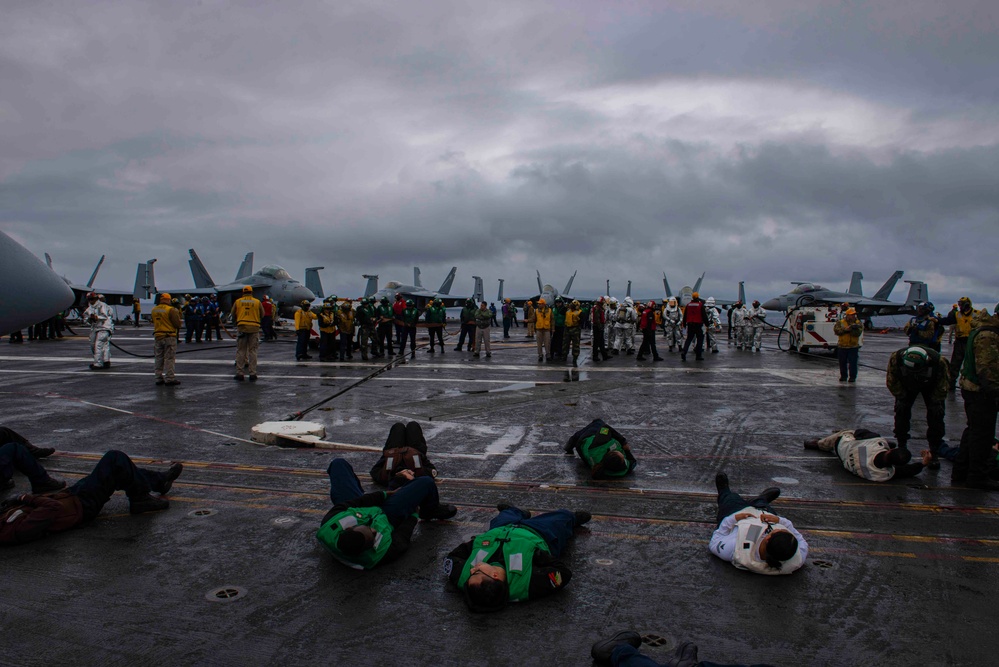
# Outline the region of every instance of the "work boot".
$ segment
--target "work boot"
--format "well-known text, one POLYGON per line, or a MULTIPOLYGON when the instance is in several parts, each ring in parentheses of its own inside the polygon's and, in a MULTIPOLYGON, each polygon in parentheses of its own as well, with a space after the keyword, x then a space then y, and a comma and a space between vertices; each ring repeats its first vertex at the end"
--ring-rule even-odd
POLYGON ((686 354, 682 352, 681 353, 680 355, 681 361, 685 362, 686 360, 686 354))
POLYGON ((155 384, 158 385, 162 385, 166 382, 165 381, 162 377, 157 377, 155 381, 155 384))
POLYGON ((49 477, 46 480, 32 484, 32 493, 35 494, 51 493, 62 489, 66 487, 66 482, 62 480, 59 480, 49 477))
POLYGON ((473 354, 474 358, 480 358, 480 353, 477 352, 473 354))
POLYGON ((698 655, 698 649, 697 645, 691 642, 683 642, 674 649, 674 657, 663 664, 667 667, 695 667, 699 664, 698 655))
POLYGON ((112 364, 111 363, 110 361, 106 361, 108 362, 104 362, 104 368, 110 368, 112 364))
POLYGON ((166 381, 165 384, 167 386, 176 386, 181 384, 180 380, 173 379, 172 380, 166 381))
POLYGON ((35 459, 45 458, 55 453, 55 449, 51 447, 41 448, 35 446, 29 443, 25 443, 24 446, 35 459))
POLYGON ((459 346, 454 348, 454 351, 456 351, 460 352, 462 348, 459 346))
POLYGON ((590 512, 582 510, 574 512, 574 526, 577 527, 583 526, 591 520, 592 516, 590 512))
POLYGON ((653 359, 654 362, 664 361, 664 358, 660 356, 654 356, 653 359))
POLYGON ((427 352, 430 354, 434 354, 435 352, 435 350, 432 346, 427 352))
POLYGON ((130 506, 129 510, 131 514, 139 514, 149 512, 165 510, 169 508, 169 501, 163 498, 157 498, 147 494, 145 496, 133 498, 130 498, 130 506))
POLYGON ((719 352, 718 348, 713 348, 711 352, 713 353, 711 354, 718 354, 719 352))
MULTIPOLYGON (((487 352, 486 355, 487 358, 492 357, 491 352, 487 352)), ((477 354, 476 356, 478 356, 477 354)))
POLYGON ((159 492, 162 496, 168 493, 172 487, 173 482, 179 477, 183 469, 183 464, 179 463, 173 463, 165 474, 165 478, 159 492))
POLYGON ((695 357, 695 361, 704 361, 703 356, 699 355, 696 355, 695 357))
MULTIPOLYGON (((509 509, 513 509, 514 507, 512 504, 506 501, 502 501, 495 507, 498 511, 502 512, 509 509)), ((523 518, 531 518, 531 513, 525 509, 520 511, 527 515, 523 518)))
POLYGON ((249 378, 249 382, 256 382, 258 378, 259 377, 255 374, 250 374, 248 380, 249 378))
POLYGON ((758 499, 764 500, 767 504, 771 503, 779 497, 781 492, 779 488, 775 487, 769 487, 759 494, 758 499))
POLYGON ((544 359, 543 355, 539 355, 538 357, 538 361, 539 363, 544 361, 544 359))
POLYGON ((242 373, 238 373, 234 375, 234 379, 241 382, 244 381, 244 376, 242 373))
POLYGON ((577 361, 578 357, 579 356, 574 355, 572 359, 572 365, 573 367, 577 367, 578 365, 577 361))
POLYGON ((730 484, 728 476, 724 472, 720 472, 716 474, 715 480, 716 488, 719 494, 730 489, 730 484))
POLYGON ((639 356, 636 356, 636 361, 645 361, 646 359, 647 358, 641 355, 637 355, 639 356))
POLYGON ((927 468, 931 470, 937 470, 940 468, 940 464, 939 459, 936 453, 931 452, 931 457, 930 461, 927 465, 927 468))
POLYGON ((425 520, 446 520, 454 517, 457 513, 457 507, 453 505, 440 503, 430 514, 425 520))
POLYGON ((819 450, 819 440, 817 439, 804 440, 804 448, 808 450, 819 450))
POLYGON ((629 645, 637 649, 641 646, 642 640, 640 635, 636 632, 630 631, 622 631, 607 639, 599 641, 593 644, 591 650, 591 656, 594 661, 601 665, 612 665, 612 655, 615 648, 621 645, 629 645))

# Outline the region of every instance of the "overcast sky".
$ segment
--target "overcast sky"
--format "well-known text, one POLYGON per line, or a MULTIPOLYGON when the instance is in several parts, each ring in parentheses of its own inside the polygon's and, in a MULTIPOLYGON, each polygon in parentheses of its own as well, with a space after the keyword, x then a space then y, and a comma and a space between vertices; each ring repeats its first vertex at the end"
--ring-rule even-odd
POLYGON ((304 281, 304 266, 322 265, 326 291, 357 296, 364 288, 363 272, 410 282, 414 263, 421 267, 425 285, 436 289, 451 265, 459 266, 453 293, 470 293, 473 274, 484 277, 487 296, 494 297, 498 278, 506 278, 507 294, 536 294, 535 269, 559 289, 577 268, 574 294, 602 294, 608 277, 620 297, 629 278, 639 295, 661 296, 663 270, 675 291, 706 271, 705 294, 731 299, 744 279, 750 299, 774 296, 802 279, 845 290, 851 271, 861 270, 870 296, 895 268, 926 282, 939 308, 963 294, 994 304, 999 291, 999 2, 958 0, 828 1, 478 2, 95 2, 5 2, 0 42, 0 227, 39 256, 49 251, 58 272, 83 283, 101 254, 108 255, 97 286, 131 290, 137 262, 155 257, 158 288, 192 287, 186 249, 195 247, 218 283, 231 281, 245 252, 255 251, 257 267, 278 263, 304 281))

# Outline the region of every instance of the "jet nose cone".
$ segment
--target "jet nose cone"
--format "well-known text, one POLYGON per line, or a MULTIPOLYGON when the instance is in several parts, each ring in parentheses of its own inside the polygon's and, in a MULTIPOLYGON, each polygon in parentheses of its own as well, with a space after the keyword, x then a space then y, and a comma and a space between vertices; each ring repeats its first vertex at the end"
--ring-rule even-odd
POLYGON ((296 302, 300 302, 304 300, 313 301, 316 299, 316 295, 309 289, 303 286, 298 286, 292 289, 293 301, 296 302))
POLYGON ((763 303, 762 306, 765 310, 776 311, 782 310, 779 300, 774 298, 763 303))

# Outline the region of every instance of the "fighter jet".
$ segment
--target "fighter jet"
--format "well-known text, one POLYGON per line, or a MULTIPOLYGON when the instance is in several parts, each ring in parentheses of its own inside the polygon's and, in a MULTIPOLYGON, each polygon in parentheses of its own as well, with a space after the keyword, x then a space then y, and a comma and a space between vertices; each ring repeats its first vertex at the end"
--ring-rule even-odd
POLYGON ((773 298, 762 304, 764 309, 778 311, 785 311, 792 306, 834 304, 847 303, 857 309, 859 317, 863 318, 880 315, 906 314, 915 312, 915 307, 918 303, 928 300, 928 289, 923 281, 903 281, 911 285, 905 303, 890 302, 888 298, 899 279, 903 275, 903 271, 895 271, 873 297, 863 297, 861 282, 863 275, 859 272, 854 272, 847 293, 831 290, 810 282, 791 282, 796 286, 787 293, 773 298))
POLYGON ((5 234, 0 231, 0 256, 3 260, 0 264, 0 329, 0 335, 5 335, 33 324, 39 323, 72 306, 74 299, 73 291, 65 281, 30 252, 5 234))
MULTIPOLYGON (((703 272, 695 283, 693 287, 687 286, 682 287, 676 296, 671 291, 666 274, 663 271, 663 283, 667 298, 677 298, 678 304, 684 308, 689 304, 693 297, 693 292, 698 292, 700 297, 705 299, 710 296, 701 292, 701 287, 705 274, 703 272)), ((724 309, 730 307, 736 303, 736 300, 728 300, 715 297, 715 305, 724 309)), ((746 300, 744 281, 738 282, 738 301, 745 304, 746 300)))
MULTIPOLYGON (((543 283, 540 275, 540 271, 536 271, 536 277, 539 290, 537 294, 527 296, 509 297, 512 303, 522 306, 526 301, 531 300, 536 304, 539 298, 544 298, 546 303, 550 305, 554 303, 555 299, 560 297, 564 300, 578 299, 582 302, 586 302, 596 300, 588 297, 578 297, 574 295, 570 295, 573 281, 577 274, 575 271, 570 277, 564 289, 560 292, 553 286, 547 283, 543 283)), ((498 279, 499 284, 498 288, 497 301, 502 303, 505 299, 504 294, 504 279, 498 279)))
MULTIPOLYGON (((253 252, 246 254, 233 282, 222 285, 216 285, 194 249, 189 249, 190 258, 189 262, 196 287, 191 289, 161 290, 176 294, 190 294, 194 296, 208 296, 216 293, 223 309, 227 311, 241 294, 244 286, 248 285, 252 287, 254 296, 258 298, 267 295, 271 300, 280 304, 280 313, 289 316, 302 301, 312 301, 317 297, 313 292, 296 280, 284 269, 275 265, 268 265, 256 272, 252 272, 253 252)), ((139 265, 137 273, 145 272, 145 284, 151 286, 150 292, 156 292, 152 266, 156 259, 139 265)), ((312 267, 311 272, 323 267, 312 267)))
POLYGON ((457 268, 453 266, 437 292, 428 290, 422 285, 420 269, 414 266, 414 284, 410 285, 404 284, 398 281, 389 281, 383 289, 378 290, 378 275, 362 275, 367 281, 364 297, 372 297, 377 301, 383 298, 388 298, 390 302, 394 302, 396 294, 400 294, 406 299, 412 299, 418 308, 424 308, 430 300, 442 300, 446 307, 461 307, 469 297, 478 303, 483 299, 483 289, 482 278, 478 276, 473 276, 474 284, 473 294, 469 296, 458 296, 449 294, 455 277, 457 268))
MULTIPOLYGON (((75 283, 65 276, 60 276, 74 293, 75 300, 70 308, 81 311, 87 307, 86 295, 90 292, 95 291, 104 295, 106 303, 113 306, 130 306, 134 298, 141 298, 139 276, 138 271, 135 286, 132 292, 127 292, 119 290, 111 290, 93 287, 99 271, 105 260, 106 256, 102 255, 86 284, 82 285, 75 283)), ((52 260, 49 254, 45 252, 44 256, 47 266, 52 269, 52 260)))

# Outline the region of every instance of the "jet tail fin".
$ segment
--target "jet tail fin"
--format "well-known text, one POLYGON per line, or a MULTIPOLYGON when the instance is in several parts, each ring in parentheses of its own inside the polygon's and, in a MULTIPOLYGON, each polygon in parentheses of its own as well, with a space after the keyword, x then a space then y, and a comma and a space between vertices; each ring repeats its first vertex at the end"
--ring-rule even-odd
POLYGON ((481 303, 484 299, 483 279, 478 276, 473 276, 474 286, 472 297, 477 304, 481 303))
POLYGON ((437 293, 449 295, 454 279, 455 279, 457 267, 452 267, 450 271, 441 285, 437 293))
POLYGON ((904 306, 911 309, 915 307, 918 303, 929 300, 927 286, 925 282, 919 281, 913 281, 907 280, 903 282, 909 283, 910 287, 904 306))
POLYGON ((247 252, 237 272, 234 282, 237 282, 252 275, 253 271, 253 266, 254 252, 247 252))
POLYGON ((850 285, 847 291, 847 293, 858 296, 863 296, 862 287, 863 273, 856 271, 852 273, 850 285))
POLYGON ((421 272, 419 267, 414 266, 414 286, 419 287, 417 288, 422 288, 421 276, 421 272))
POLYGON ((570 294, 571 287, 575 277, 579 270, 576 270, 569 279, 564 290, 563 291, 563 295, 568 297, 570 294))
POLYGON ((216 286, 204 265, 197 254, 194 249, 189 249, 189 254, 191 258, 189 262, 190 267, 196 288, 210 288, 216 286))
POLYGON ((693 287, 693 291, 699 293, 701 289, 702 282, 705 276, 703 271, 701 275, 698 279, 693 287))
POLYGON ((606 281, 606 291, 605 296, 609 296, 610 294, 610 281, 608 278, 606 281))
POLYGON ((631 288, 632 282, 633 281, 629 280, 627 282, 626 297, 631 297, 631 288))
POLYGON ((747 303, 746 302, 745 289, 744 285, 745 285, 744 281, 739 281, 738 297, 739 301, 743 304, 747 303))
POLYGON ((318 272, 326 267, 308 267, 305 271, 305 284, 306 288, 313 292, 316 297, 321 298, 325 297, 320 277, 318 272))
POLYGON ((666 274, 663 271, 663 282, 666 295, 667 298, 672 298, 673 296, 668 281, 666 274))
POLYGON ((540 276, 540 271, 536 270, 537 283, 539 292, 539 294, 544 292, 544 288, 540 276))
POLYGON ((149 299, 156 290, 153 265, 158 260, 152 259, 144 263, 137 264, 137 270, 133 292, 133 297, 139 299, 149 299))
POLYGON ((498 302, 502 302, 504 297, 503 298, 503 293, 504 279, 498 279, 499 284, 497 300, 498 302))
POLYGON ((887 300, 898 281, 902 276, 904 272, 900 270, 896 270, 892 275, 876 293, 873 297, 873 299, 883 300, 887 300))
POLYGON ((378 290, 378 275, 366 275, 361 276, 366 279, 367 283, 365 288, 364 297, 369 297, 375 294, 378 290))
POLYGON ((92 287, 95 281, 99 271, 105 260, 106 255, 102 255, 94 269, 87 283, 86 282, 87 287, 92 287))

